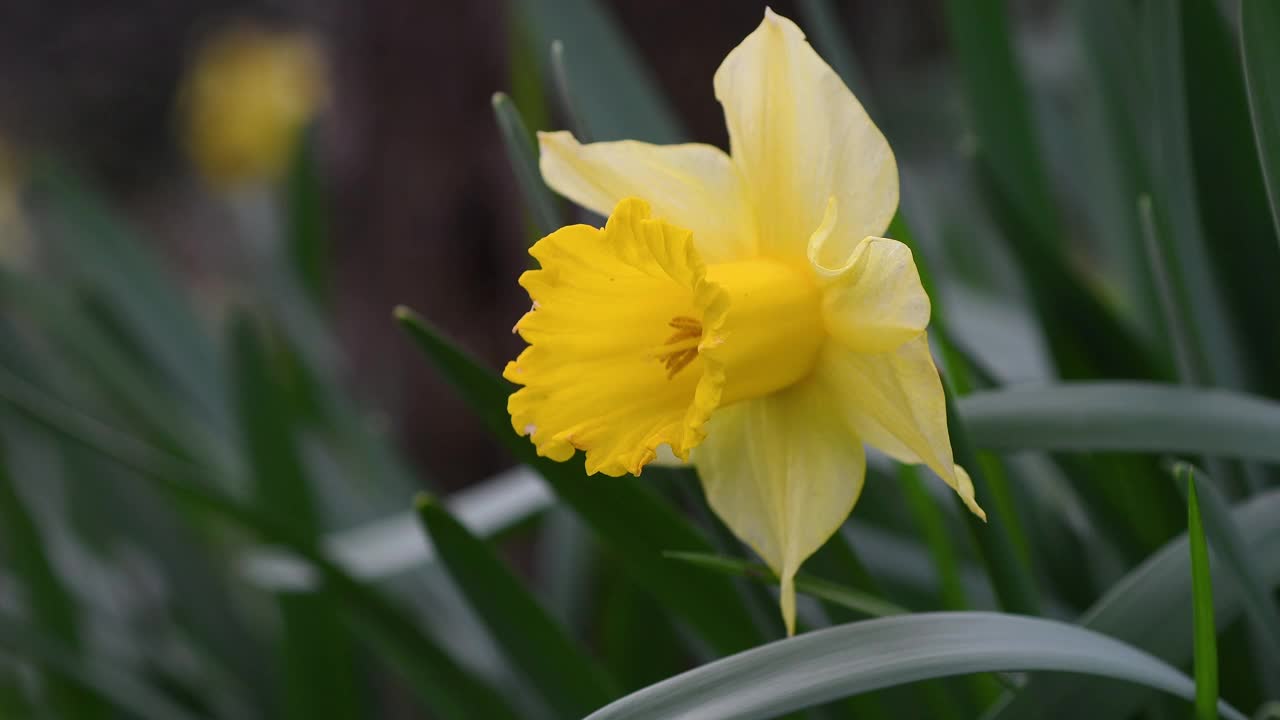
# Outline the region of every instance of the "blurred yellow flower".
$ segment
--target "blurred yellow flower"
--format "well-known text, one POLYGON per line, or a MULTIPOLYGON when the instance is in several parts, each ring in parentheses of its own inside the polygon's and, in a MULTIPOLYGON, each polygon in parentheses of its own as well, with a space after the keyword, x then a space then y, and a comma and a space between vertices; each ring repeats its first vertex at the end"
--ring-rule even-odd
POLYGON ((224 186, 277 179, 284 171, 300 132, 317 110, 324 95, 324 72, 320 51, 305 33, 271 31, 248 25, 237 25, 216 34, 197 51, 183 89, 184 136, 190 156, 201 174, 213 184, 224 186))
POLYGON ((880 237, 897 209, 899 176, 890 147, 850 91, 812 49, 794 23, 768 10, 761 25, 728 55, 714 77, 715 94, 725 109, 732 154, 701 144, 657 146, 631 141, 580 144, 567 132, 540 134, 542 175, 549 185, 578 204, 610 216, 603 230, 581 225, 564 228, 540 240, 531 251, 542 267, 520 277, 534 304, 515 328, 530 345, 505 369, 505 378, 522 385, 508 400, 514 428, 531 437, 540 454, 560 461, 583 449, 587 471, 637 475, 665 443, 682 460, 692 456, 712 509, 779 574, 782 612, 789 634, 794 632, 796 570, 843 524, 859 496, 865 478, 864 442, 908 463, 925 463, 955 489, 974 513, 983 516, 966 473, 953 463, 940 378, 930 355, 925 331, 931 309, 908 247, 880 237))

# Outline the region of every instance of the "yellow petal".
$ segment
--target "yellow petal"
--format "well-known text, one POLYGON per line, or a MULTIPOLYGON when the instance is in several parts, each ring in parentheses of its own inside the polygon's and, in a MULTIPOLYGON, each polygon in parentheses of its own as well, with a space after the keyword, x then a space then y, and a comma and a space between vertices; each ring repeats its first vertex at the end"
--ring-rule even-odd
POLYGON ((530 346, 504 370, 504 378, 524 386, 509 397, 508 408, 516 432, 531 436, 540 455, 566 461, 577 448, 585 451, 588 473, 637 474, 665 442, 680 457, 703 438, 706 419, 719 402, 724 383, 724 367, 695 351, 703 335, 717 342, 728 301, 723 290, 705 280, 705 267, 693 248, 690 232, 651 218, 647 204, 633 198, 620 203, 603 230, 583 225, 566 227, 540 240, 530 251, 542 268, 524 273, 520 280, 535 304, 515 327, 530 346))
POLYGON ((823 295, 823 312, 827 330, 838 343, 851 350, 863 353, 882 353, 891 351, 924 333, 930 317, 931 307, 929 298, 924 290, 910 249, 902 243, 889 239, 869 237, 858 244, 850 257, 839 268, 824 268, 819 264, 818 256, 824 248, 811 245, 809 255, 820 276, 827 275, 823 295))
POLYGON ((723 151, 710 145, 692 144, 662 146, 634 141, 602 142, 582 145, 568 132, 539 133, 541 174, 548 185, 577 204, 606 216, 621 199, 637 196, 649 203, 655 216, 692 231, 697 249, 706 263, 725 262, 755 256, 754 235, 737 170, 723 151))
POLYGON ((861 238, 883 234, 898 204, 898 176, 895 160, 886 140, 842 81, 805 41, 802 31, 792 22, 767 9, 762 24, 728 55, 714 77, 715 95, 724 107, 733 161, 739 167, 756 222, 761 252, 790 261, 804 262, 806 238, 822 222, 828 198, 836 196, 840 210, 839 224, 831 237, 849 242, 840 254, 846 258, 861 238))
POLYGON ((794 634, 795 612, 794 577, 801 563, 821 546, 847 518, 861 492, 865 475, 865 458, 862 445, 830 399, 828 388, 807 380, 775 394, 726 406, 716 411, 708 425, 708 436, 692 455, 711 507, 733 532, 756 551, 780 578, 782 614, 789 634, 794 634))
POLYGON ((834 391, 833 397, 839 397, 845 417, 863 441, 902 462, 925 464, 957 492, 972 512, 985 520, 985 514, 976 502, 972 484, 966 472, 954 464, 947 426, 944 395, 940 379, 929 350, 926 335, 921 335, 890 352, 875 354, 850 352, 836 343, 828 345, 818 363, 817 373, 834 391))

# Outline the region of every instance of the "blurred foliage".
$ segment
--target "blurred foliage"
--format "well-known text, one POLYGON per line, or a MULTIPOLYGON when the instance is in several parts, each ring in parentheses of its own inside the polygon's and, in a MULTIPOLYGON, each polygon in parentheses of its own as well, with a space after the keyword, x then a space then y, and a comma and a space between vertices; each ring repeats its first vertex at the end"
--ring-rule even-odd
MULTIPOLYGON (((974 523, 928 473, 874 457, 859 509, 799 578, 801 636, 784 642, 769 597, 774 581, 710 513, 689 470, 654 469, 638 479, 587 478, 579 463, 552 464, 511 431, 504 404, 510 386, 411 310, 386 311, 414 345, 524 467, 451 495, 409 499, 438 481, 410 469, 376 413, 358 403, 333 329, 336 288, 329 196, 312 121, 321 108, 326 63, 311 37, 236 30, 199 54, 182 103, 192 160, 214 186, 249 181, 215 197, 242 233, 226 241, 252 270, 228 298, 195 292, 97 188, 53 157, 0 158, 0 718, 554 718, 582 716, 614 701, 601 717, 638 717, 682 709, 718 717, 1171 718, 1199 712, 1237 717, 1280 697, 1280 492, 1276 488, 1277 383, 1280 246, 1280 70, 1280 14, 1266 0, 1021 3, 948 1, 939 12, 946 57, 916 73, 922 90, 864 64, 841 3, 803 1, 798 19, 885 129, 903 166, 904 205, 890 232, 914 248, 934 304, 934 338, 949 379, 956 456, 969 468, 993 522, 974 523), (1166 455, 1205 462, 1186 495, 1160 464, 1166 455), (1032 380, 1038 391, 1003 387, 1032 380)), ((508 3, 512 86, 494 97, 494 142, 503 142, 535 237, 568 218, 540 180, 530 131, 569 126, 596 139, 681 140, 688 134, 643 56, 606 4, 589 0, 521 0, 508 3)))

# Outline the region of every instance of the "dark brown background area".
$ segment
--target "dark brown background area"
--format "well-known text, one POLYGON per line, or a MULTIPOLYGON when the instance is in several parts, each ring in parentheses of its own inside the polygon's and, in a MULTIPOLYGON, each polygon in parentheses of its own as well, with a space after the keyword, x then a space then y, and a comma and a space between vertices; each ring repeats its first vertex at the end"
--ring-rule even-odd
MULTIPOLYGON (((528 303, 515 281, 526 264, 524 211, 492 116, 490 95, 510 86, 512 6, 501 0, 458 2, 399 0, 292 2, 129 0, 107 4, 85 0, 37 3, 7 0, 0 11, 0 133, 25 150, 54 151, 80 164, 139 223, 196 285, 224 269, 220 248, 232 231, 188 172, 174 142, 174 101, 187 54, 205 33, 236 17, 310 29, 323 38, 332 62, 333 99, 319 126, 321 157, 332 195, 335 301, 333 321, 348 359, 349 384, 367 407, 387 412, 407 453, 443 490, 467 483, 509 464, 449 389, 437 379, 391 323, 390 308, 402 303, 419 310, 496 368, 517 353, 521 343, 508 331, 528 303)), ((725 132, 710 80, 723 55, 759 23, 765 3, 619 0, 605 3, 635 43, 694 139, 725 146, 725 132)), ((887 3, 859 0, 836 4, 872 83, 901 75, 903 66, 927 61, 941 50, 937 0, 887 3)), ((777 2, 776 11, 801 20, 794 3, 777 2)))

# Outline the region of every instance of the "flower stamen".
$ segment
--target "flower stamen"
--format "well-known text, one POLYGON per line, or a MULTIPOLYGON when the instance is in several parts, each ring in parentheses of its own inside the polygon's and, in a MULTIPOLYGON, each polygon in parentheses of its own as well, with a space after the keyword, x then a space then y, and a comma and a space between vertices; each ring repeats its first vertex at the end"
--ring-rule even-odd
POLYGON ((657 357, 662 360, 667 370, 667 378, 671 379, 695 359, 702 339, 702 326, 699 320, 685 316, 676 316, 669 321, 668 326, 676 330, 664 343, 663 347, 657 357))

